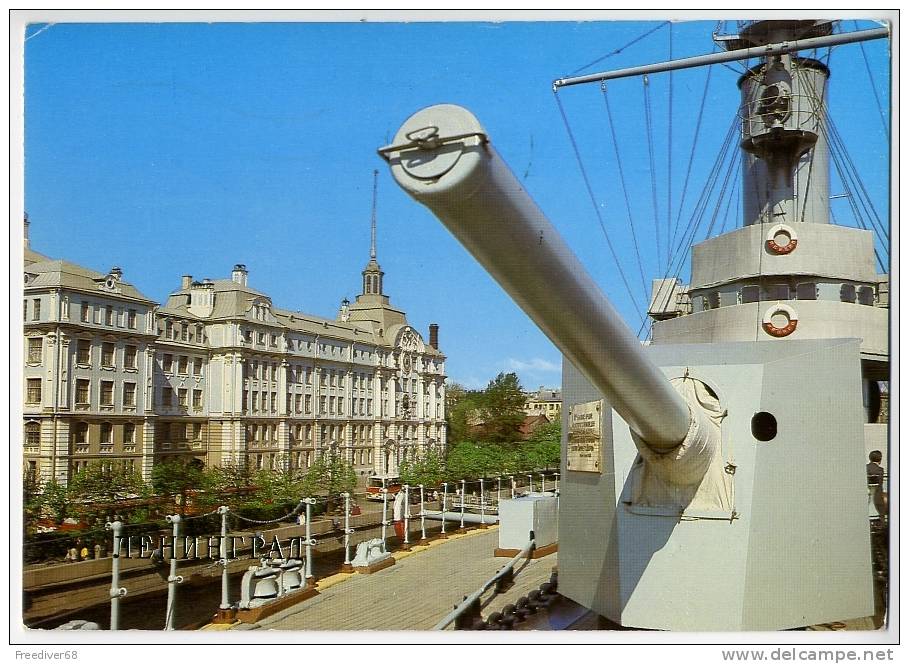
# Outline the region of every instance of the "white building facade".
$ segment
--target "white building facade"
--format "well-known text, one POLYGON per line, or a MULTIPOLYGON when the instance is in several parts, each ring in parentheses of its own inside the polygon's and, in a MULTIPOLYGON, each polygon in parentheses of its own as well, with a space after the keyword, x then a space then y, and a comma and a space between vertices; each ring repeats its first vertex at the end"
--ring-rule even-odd
POLYGON ((118 267, 104 274, 42 256, 26 246, 25 273, 24 464, 28 474, 65 483, 90 461, 125 462, 149 478, 153 465, 175 455, 200 459, 206 466, 245 465, 251 469, 306 468, 327 451, 343 454, 363 482, 371 474, 396 474, 401 461, 416 458, 432 447, 443 453, 446 446, 445 405, 445 357, 438 348, 438 326, 431 324, 426 341, 384 293, 373 242, 370 261, 363 273, 363 290, 354 303, 344 301, 335 320, 274 307, 270 297, 250 287, 246 266, 236 264, 229 279, 194 281, 188 274, 160 308, 124 281, 118 267))

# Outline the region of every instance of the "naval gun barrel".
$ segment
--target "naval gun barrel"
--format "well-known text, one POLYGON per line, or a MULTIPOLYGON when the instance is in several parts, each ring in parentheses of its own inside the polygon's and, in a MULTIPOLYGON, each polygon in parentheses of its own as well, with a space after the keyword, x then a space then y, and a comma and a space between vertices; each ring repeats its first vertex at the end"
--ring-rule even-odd
POLYGON ((588 378, 629 426, 654 451, 671 450, 685 439, 693 418, 687 402, 644 353, 640 343, 588 273, 491 145, 480 122, 465 108, 446 104, 425 108, 409 118, 397 132, 393 144, 378 151, 389 163, 395 180, 412 198, 429 208, 573 364, 588 378))

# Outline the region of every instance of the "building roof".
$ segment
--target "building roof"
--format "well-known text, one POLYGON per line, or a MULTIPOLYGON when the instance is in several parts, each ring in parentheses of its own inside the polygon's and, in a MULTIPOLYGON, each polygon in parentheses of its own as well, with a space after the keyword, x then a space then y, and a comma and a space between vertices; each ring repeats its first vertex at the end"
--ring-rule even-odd
POLYGON ((538 390, 526 393, 526 396, 529 401, 546 402, 562 402, 561 388, 546 388, 541 386, 538 390))
POLYGON ((132 285, 117 277, 107 286, 111 273, 104 274, 64 260, 52 260, 26 248, 25 259, 25 273, 29 277, 25 285, 26 289, 53 288, 64 288, 92 293, 101 296, 141 301, 147 304, 155 304, 155 302, 147 297, 132 285), (30 258, 35 260, 29 263, 30 258), (43 259, 38 261, 36 257, 43 259))

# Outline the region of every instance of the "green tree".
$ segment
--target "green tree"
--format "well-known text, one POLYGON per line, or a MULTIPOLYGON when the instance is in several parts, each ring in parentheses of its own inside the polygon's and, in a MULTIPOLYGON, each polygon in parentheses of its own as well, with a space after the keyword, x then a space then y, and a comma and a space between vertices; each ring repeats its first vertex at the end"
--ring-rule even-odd
POLYGON ((538 427, 533 433, 526 445, 528 459, 531 463, 533 469, 542 469, 559 468, 561 459, 561 424, 560 419, 538 427))
POLYGON ((489 441, 500 443, 510 443, 520 439, 520 427, 525 418, 524 408, 525 398, 523 390, 515 373, 499 373, 489 384, 482 394, 479 409, 479 414, 483 424, 484 437, 489 441))
POLYGON ((324 495, 327 499, 327 511, 331 512, 339 494, 343 492, 353 492, 357 479, 355 469, 341 455, 333 451, 325 451, 317 457, 304 476, 301 484, 302 496, 324 495))
POLYGON ((68 515, 70 503, 67 487, 58 483, 52 479, 43 485, 41 496, 42 508, 50 512, 58 523, 62 522, 68 515))
POLYGON ((226 465, 224 466, 215 466, 204 470, 202 476, 202 484, 205 493, 199 497, 200 502, 207 506, 212 507, 224 504, 237 509, 241 507, 243 503, 248 501, 247 495, 253 490, 253 478, 248 465, 226 465))
POLYGON ((111 502, 127 498, 133 498, 145 494, 147 490, 146 484, 139 473, 123 463, 96 461, 88 464, 73 476, 68 487, 71 498, 88 503, 111 502))
POLYGON ((187 498, 190 492, 205 488, 205 476, 202 462, 194 458, 173 457, 153 466, 151 479, 153 488, 158 495, 168 497, 178 503, 181 516, 185 515, 187 503, 187 498))
POLYGON ((465 479, 469 480, 484 477, 491 477, 500 474, 506 466, 507 453, 499 444, 467 441, 463 441, 451 447, 446 462, 446 478, 450 481, 465 479))
POLYGON ((414 461, 406 460, 399 465, 399 474, 403 483, 413 486, 423 485, 427 487, 434 487, 440 485, 445 476, 443 460, 438 452, 434 449, 430 449, 414 461))
POLYGON ((446 388, 446 418, 449 430, 448 437, 450 442, 455 443, 471 439, 470 427, 480 421, 479 411, 482 399, 482 392, 476 391, 470 391, 457 384, 452 384, 446 388))

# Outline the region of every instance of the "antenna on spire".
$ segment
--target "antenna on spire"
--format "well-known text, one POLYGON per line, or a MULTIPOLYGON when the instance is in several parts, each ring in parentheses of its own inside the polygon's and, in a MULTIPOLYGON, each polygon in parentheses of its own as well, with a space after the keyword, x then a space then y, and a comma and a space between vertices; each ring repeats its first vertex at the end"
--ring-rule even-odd
POLYGON ((376 215, 377 193, 377 184, 378 170, 376 169, 373 174, 374 175, 373 194, 371 228, 371 239, 370 258, 375 260, 376 256, 376 215))

